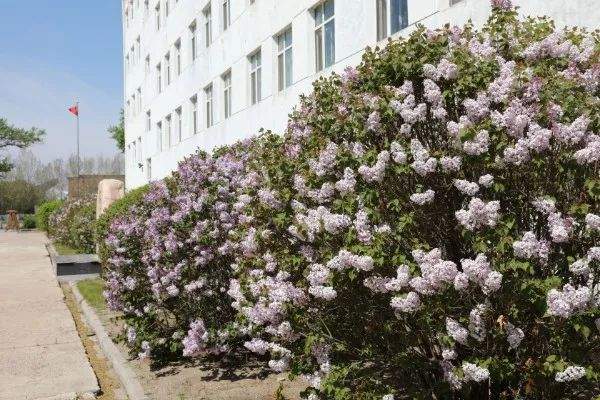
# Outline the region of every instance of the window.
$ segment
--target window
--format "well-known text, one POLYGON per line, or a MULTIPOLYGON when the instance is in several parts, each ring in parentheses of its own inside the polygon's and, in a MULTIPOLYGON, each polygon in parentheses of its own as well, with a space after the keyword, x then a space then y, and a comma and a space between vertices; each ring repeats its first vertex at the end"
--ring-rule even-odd
POLYGON ((278 89, 281 91, 290 86, 293 82, 293 64, 292 41, 292 30, 290 28, 277 37, 278 47, 278 89))
POLYGON ((209 47, 212 41, 212 14, 210 5, 203 10, 204 19, 205 31, 205 47, 209 47))
POLYGON ((146 161, 146 177, 148 182, 150 182, 152 178, 152 167, 151 158, 147 158, 146 161))
POLYGON ((128 71, 130 67, 130 58, 128 53, 125 58, 125 70, 128 71))
POLYGON ((377 40, 379 41, 407 27, 408 25, 408 13, 407 0, 376 0, 377 4, 377 40))
POLYGON ((156 26, 157 30, 160 30, 161 28, 160 2, 156 4, 155 10, 155 14, 156 26))
POLYGON ((230 14, 230 1, 228 0, 223 0, 222 6, 223 18, 223 31, 227 30, 231 23, 230 14))
POLYGON ((167 53, 165 56, 164 62, 165 66, 165 82, 166 86, 170 85, 171 81, 171 74, 170 57, 170 53, 167 53))
POLYGON ((161 152, 162 150, 162 138, 163 134, 162 129, 162 122, 158 121, 156 125, 156 134, 157 152, 161 152))
POLYGON ((172 122, 172 118, 171 115, 168 115, 165 119, 165 125, 163 141, 163 149, 168 149, 171 145, 172 122))
POLYGON ((150 57, 148 54, 145 59, 145 75, 147 76, 150 72, 150 57))
POLYGON ((160 63, 159 63, 156 68, 157 82, 157 92, 160 93, 162 92, 162 68, 160 63))
POLYGON ((145 0, 144 3, 144 19, 148 19, 147 18, 149 14, 149 0, 145 0))
POLYGON ((141 61, 141 38, 139 35, 136 40, 137 54, 137 60, 138 62, 141 61))
POLYGON ((212 126, 214 121, 213 120, 213 89, 212 84, 211 84, 204 89, 205 99, 205 101, 206 124, 207 128, 212 126))
POLYGON ((176 76, 180 76, 181 74, 182 67, 181 60, 181 41, 179 38, 175 43, 175 68, 176 76))
POLYGON ((166 19, 169 15, 170 8, 169 5, 169 0, 165 0, 165 17, 166 19))
POLYGON ((462 1, 463 0, 450 0, 450 6, 454 5, 462 1))
POLYGON ((189 26, 190 32, 190 49, 192 63, 196 58, 197 54, 197 34, 196 21, 195 21, 189 26))
POLYGON ((224 112, 224 117, 229 118, 232 113, 232 87, 231 70, 222 75, 223 85, 224 112))
POLYGON ((191 105, 190 109, 191 111, 191 125, 192 133, 193 135, 198 133, 198 100, 196 95, 194 95, 190 100, 190 105, 191 105))
POLYGON ((316 70, 317 72, 329 67, 335 62, 335 39, 334 0, 328 0, 321 4, 314 9, 315 29, 315 52, 316 70))
POLYGON ((249 57, 250 69, 250 81, 251 101, 252 106, 257 103, 261 100, 261 51, 259 50, 253 54, 249 57))
POLYGON ((143 157, 142 150, 142 138, 140 137, 138 137, 137 142, 137 154, 137 163, 141 165, 143 157))
POLYGON ((137 112, 141 112, 142 110, 142 96, 141 87, 137 89, 137 112))
POLYGON ((182 140, 182 108, 178 107, 175 112, 176 119, 175 122, 175 130, 177 141, 177 142, 181 142, 182 140))
POLYGON ((151 128, 151 112, 150 110, 146 112, 146 131, 149 132, 150 132, 151 128))

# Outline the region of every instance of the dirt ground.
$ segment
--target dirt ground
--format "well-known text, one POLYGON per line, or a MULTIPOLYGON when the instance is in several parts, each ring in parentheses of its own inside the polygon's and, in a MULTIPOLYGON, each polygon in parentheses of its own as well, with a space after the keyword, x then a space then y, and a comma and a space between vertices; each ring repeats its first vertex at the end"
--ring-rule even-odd
MULTIPOLYGON (((218 368, 214 366, 182 364, 173 363, 158 370, 151 370, 149 360, 129 359, 126 347, 121 343, 116 343, 125 356, 130 360, 130 364, 136 373, 145 391, 151 400, 277 400, 276 393, 281 384, 283 388, 282 392, 286 400, 300 400, 299 393, 306 388, 306 383, 300 378, 292 382, 287 379, 287 374, 273 374, 258 365, 251 367, 231 371, 218 368)), ((97 311, 100 319, 113 339, 121 332, 121 324, 117 314, 106 311, 97 311)))
POLYGON ((89 328, 84 322, 83 317, 80 311, 71 289, 67 283, 62 283, 61 287, 65 296, 65 301, 74 321, 89 360, 98 380, 101 392, 97 397, 98 400, 120 400, 127 399, 118 379, 103 354, 100 348, 94 340, 94 335, 89 328))

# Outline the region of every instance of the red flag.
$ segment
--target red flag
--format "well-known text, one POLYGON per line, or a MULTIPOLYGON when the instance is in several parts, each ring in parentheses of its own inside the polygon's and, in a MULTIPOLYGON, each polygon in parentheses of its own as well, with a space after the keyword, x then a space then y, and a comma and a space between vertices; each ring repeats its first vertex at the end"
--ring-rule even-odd
POLYGON ((71 107, 67 110, 76 116, 78 116, 79 111, 78 106, 79 105, 76 105, 71 107))

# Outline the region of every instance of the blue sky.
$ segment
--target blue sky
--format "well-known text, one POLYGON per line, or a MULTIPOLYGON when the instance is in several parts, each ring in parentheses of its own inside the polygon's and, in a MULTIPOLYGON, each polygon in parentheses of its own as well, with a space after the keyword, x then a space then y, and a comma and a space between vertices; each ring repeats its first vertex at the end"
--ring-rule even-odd
POLYGON ((117 121, 122 104, 122 57, 121 0, 1 0, 2 10, 2 21, 0 25, 0 116, 19 126, 28 127, 34 126, 47 130, 45 143, 33 147, 33 151, 44 160, 67 156, 75 151, 75 120, 66 109, 78 98, 81 104, 81 154, 89 156, 101 154, 111 155, 117 152, 114 143, 107 135, 106 128, 117 121))

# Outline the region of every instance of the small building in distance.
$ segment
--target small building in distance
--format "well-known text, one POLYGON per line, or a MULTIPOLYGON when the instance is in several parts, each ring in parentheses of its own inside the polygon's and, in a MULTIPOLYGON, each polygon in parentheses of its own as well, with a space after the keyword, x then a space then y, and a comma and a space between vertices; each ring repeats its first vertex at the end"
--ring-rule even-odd
POLYGON ((68 180, 68 199, 73 200, 81 198, 86 196, 97 195, 98 187, 99 182, 105 179, 116 179, 124 182, 126 176, 122 175, 79 175, 81 176, 69 177, 68 180))

